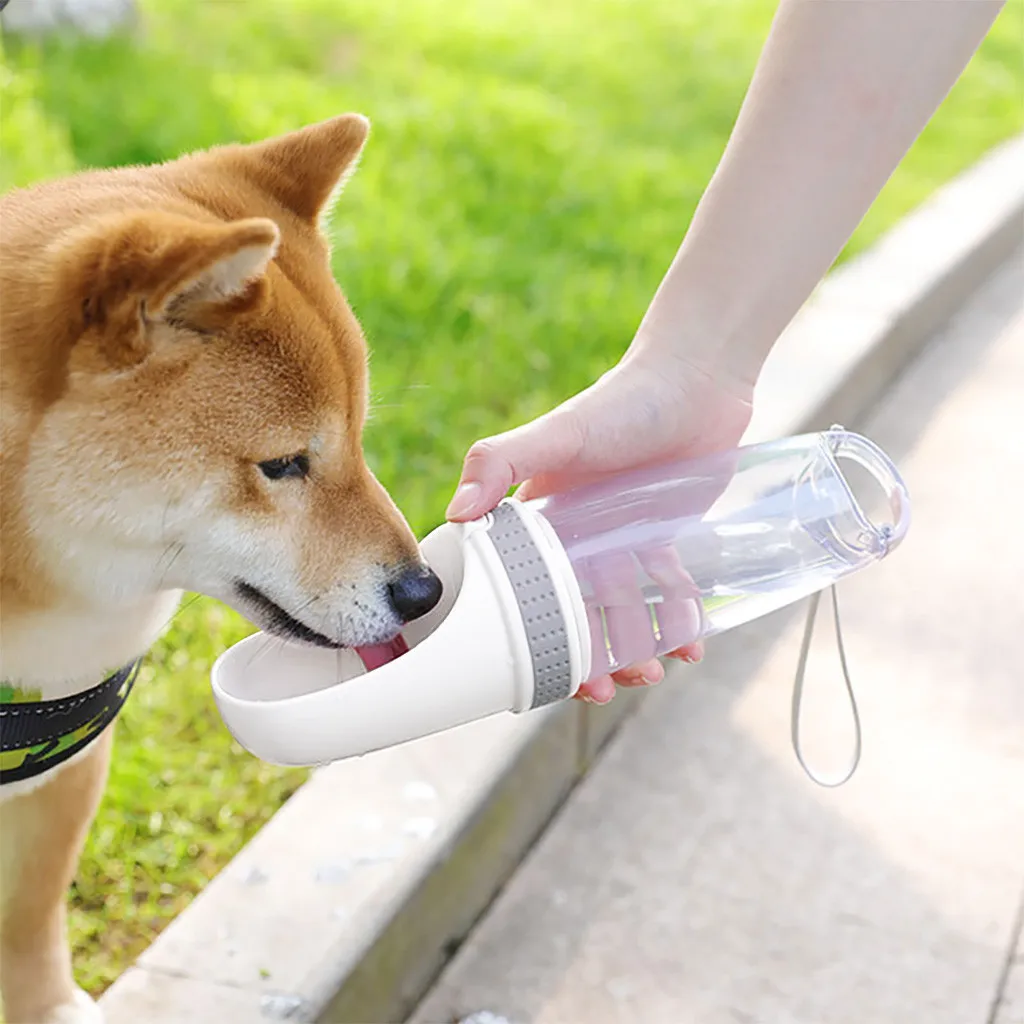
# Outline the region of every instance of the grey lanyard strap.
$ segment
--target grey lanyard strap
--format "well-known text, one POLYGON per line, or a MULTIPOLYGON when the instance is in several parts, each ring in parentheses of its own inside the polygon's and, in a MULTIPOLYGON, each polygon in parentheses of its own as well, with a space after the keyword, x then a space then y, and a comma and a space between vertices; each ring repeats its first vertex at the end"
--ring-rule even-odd
POLYGON ((801 746, 801 706, 807 665, 821 593, 816 593, 811 597, 793 686, 791 710, 791 737, 793 749, 801 766, 810 779, 819 785, 830 788, 841 786, 850 779, 857 769, 861 755, 861 726, 857 704, 851 682, 842 635, 836 585, 830 587, 833 610, 837 649, 844 684, 849 703, 854 729, 854 746, 850 761, 842 774, 835 778, 826 778, 816 773, 805 760, 801 746))

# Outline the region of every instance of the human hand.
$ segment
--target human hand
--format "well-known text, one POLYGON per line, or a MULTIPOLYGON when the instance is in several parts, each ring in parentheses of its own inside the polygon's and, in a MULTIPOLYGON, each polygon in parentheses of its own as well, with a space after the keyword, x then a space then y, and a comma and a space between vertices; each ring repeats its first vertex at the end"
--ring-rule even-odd
MULTIPOLYGON (((712 375, 674 357, 654 352, 630 351, 619 364, 588 389, 530 423, 475 443, 466 457, 459 486, 447 512, 452 521, 472 520, 491 510, 514 485, 521 485, 517 497, 534 498, 566 490, 619 471, 736 447, 750 419, 752 392, 741 387, 731 391, 712 375)), ((583 684, 576 696, 595 703, 606 703, 614 697, 615 685, 638 686, 660 683, 665 671, 656 658, 583 684)), ((703 656, 699 642, 673 652, 671 656, 695 663, 703 656)))

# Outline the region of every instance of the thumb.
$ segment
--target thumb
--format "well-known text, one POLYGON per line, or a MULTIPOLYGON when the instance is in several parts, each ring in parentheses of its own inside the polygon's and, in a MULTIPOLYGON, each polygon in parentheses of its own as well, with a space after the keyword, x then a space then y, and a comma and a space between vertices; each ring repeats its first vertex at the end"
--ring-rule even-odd
POLYGON ((494 508, 511 488, 538 474, 557 472, 573 460, 583 446, 584 434, 580 421, 572 409, 561 406, 535 420, 512 430, 474 443, 466 456, 459 485, 446 513, 450 521, 466 521, 479 517, 494 508))

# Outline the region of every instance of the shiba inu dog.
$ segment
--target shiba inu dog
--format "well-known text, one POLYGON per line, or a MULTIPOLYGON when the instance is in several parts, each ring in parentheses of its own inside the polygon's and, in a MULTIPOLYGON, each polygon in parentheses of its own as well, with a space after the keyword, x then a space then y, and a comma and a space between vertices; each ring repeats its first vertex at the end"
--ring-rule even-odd
POLYGON ((331 275, 328 248, 318 223, 363 148, 369 124, 359 115, 345 115, 263 143, 220 147, 158 166, 89 172, 11 193, 0 199, 0 854, 0 982, 7 1024, 99 1021, 99 1010, 73 983, 65 932, 64 899, 106 775, 113 719, 139 661, 169 620, 183 589, 225 600, 266 631, 307 643, 335 647, 379 644, 437 604, 441 583, 422 563, 408 525, 366 465, 360 444, 367 403, 366 349, 359 325, 331 275))

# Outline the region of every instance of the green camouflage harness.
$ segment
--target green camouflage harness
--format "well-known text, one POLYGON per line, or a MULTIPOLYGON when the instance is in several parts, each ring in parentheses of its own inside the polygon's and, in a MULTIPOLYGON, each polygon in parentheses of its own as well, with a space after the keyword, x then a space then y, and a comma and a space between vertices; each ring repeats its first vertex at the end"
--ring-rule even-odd
POLYGON ((39 700, 40 693, 0 682, 0 785, 31 779, 58 765, 83 749, 98 736, 120 711, 134 683, 141 663, 139 659, 115 673, 93 688, 62 699, 46 701, 39 700))

